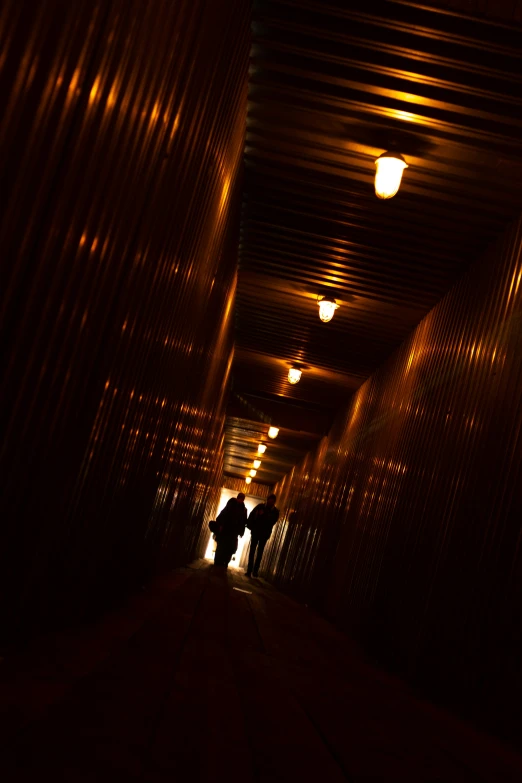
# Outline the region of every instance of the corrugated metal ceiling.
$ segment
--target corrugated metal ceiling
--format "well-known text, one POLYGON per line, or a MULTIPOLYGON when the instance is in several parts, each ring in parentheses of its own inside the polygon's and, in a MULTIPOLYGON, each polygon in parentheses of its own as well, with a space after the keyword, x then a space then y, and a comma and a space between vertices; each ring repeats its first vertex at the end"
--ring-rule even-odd
MULTIPOLYGON (((237 301, 236 355, 233 368, 234 388, 248 399, 255 397, 259 408, 276 399, 302 414, 302 425, 295 428, 306 430, 307 410, 333 411, 386 359, 474 259, 478 257, 522 205, 522 89, 520 26, 503 24, 404 2, 319 2, 311 0, 262 1, 255 7, 245 159, 246 170, 237 301), (398 196, 385 202, 377 199, 373 191, 374 159, 386 149, 397 149, 409 163, 398 196), (318 321, 316 298, 326 292, 336 297, 341 306, 330 325, 318 321), (286 382, 290 362, 299 360, 307 367, 297 387, 286 382)), ((227 440, 227 470, 242 475, 232 458, 227 440)), ((277 424, 285 426, 284 409, 277 424)))

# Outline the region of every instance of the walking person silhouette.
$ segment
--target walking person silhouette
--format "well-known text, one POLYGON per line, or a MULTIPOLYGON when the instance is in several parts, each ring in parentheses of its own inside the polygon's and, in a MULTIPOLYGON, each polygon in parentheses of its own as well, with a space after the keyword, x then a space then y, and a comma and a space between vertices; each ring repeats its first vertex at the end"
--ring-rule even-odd
POLYGON ((276 496, 272 494, 267 498, 267 502, 259 504, 253 509, 248 518, 247 526, 251 531, 251 537, 248 567, 245 575, 249 577, 253 576, 257 578, 265 546, 271 535, 273 528, 279 517, 279 510, 275 507, 276 496))

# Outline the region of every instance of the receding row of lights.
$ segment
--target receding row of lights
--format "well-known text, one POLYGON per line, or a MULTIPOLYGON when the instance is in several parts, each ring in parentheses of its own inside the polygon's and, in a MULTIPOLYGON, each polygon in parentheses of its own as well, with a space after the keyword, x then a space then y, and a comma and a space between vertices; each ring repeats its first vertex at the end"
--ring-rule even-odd
MULTIPOLYGON (((258 446, 257 453, 258 456, 253 462, 252 468, 249 472, 249 474, 245 479, 246 484, 251 484, 252 478, 256 476, 257 471, 261 465, 261 461, 258 457, 264 454, 267 448, 267 445, 261 442, 258 446)), ((279 428, 271 426, 268 431, 268 438, 274 439, 278 436, 279 432, 279 428)))
MULTIPOLYGON (((382 199, 392 198, 398 191, 402 178, 403 171, 408 165, 402 156, 398 153, 384 152, 376 161, 375 191, 377 196, 382 199)), ((333 298, 327 297, 318 298, 319 316, 321 321, 327 323, 332 320, 336 310, 340 307, 333 298)), ((301 380, 302 372, 300 365, 294 363, 288 371, 288 380, 290 384, 295 385, 301 380)))
MULTIPOLYGON (((380 199, 391 199, 399 190, 404 170, 408 165, 402 156, 398 153, 386 152, 376 159, 375 192, 380 199)), ((330 322, 339 306, 333 298, 323 296, 318 302, 320 320, 325 323, 330 322)), ((297 384, 302 376, 302 368, 297 364, 293 364, 288 372, 288 381, 293 385, 297 384)), ((249 475, 245 478, 246 483, 250 484, 261 464, 261 459, 255 459, 249 475)), ((272 440, 278 436, 279 429, 275 427, 269 427, 268 435, 272 440)), ((257 455, 263 455, 267 448, 265 444, 259 444, 257 455)))
MULTIPOLYGON (((333 298, 327 297, 318 298, 319 316, 322 322, 327 323, 332 320, 336 310, 340 307, 333 298)), ((302 376, 302 370, 299 364, 293 363, 288 372, 288 379, 289 383, 294 385, 299 382, 302 376)))

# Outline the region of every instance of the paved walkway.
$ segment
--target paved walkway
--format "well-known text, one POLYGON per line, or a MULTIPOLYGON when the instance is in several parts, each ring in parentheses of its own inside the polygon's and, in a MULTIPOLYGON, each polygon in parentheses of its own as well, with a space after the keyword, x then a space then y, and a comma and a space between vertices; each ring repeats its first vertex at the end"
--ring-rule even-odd
POLYGON ((235 571, 220 572, 202 562, 159 581, 122 611, 107 616, 99 624, 41 639, 22 656, 0 665, 0 735, 4 744, 0 769, 5 782, 51 780, 69 783, 200 781, 234 781, 264 783, 303 781, 374 783, 522 782, 522 761, 510 750, 452 718, 415 700, 403 685, 365 665, 349 641, 332 626, 260 581, 250 581, 235 571))

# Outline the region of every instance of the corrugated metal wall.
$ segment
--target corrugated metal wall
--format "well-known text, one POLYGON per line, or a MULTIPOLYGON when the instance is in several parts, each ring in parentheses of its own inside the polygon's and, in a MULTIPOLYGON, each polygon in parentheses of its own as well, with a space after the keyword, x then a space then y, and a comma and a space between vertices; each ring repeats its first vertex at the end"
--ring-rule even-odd
POLYGON ((266 563, 267 572, 277 585, 288 588, 329 614, 365 644, 380 662, 428 688, 431 695, 468 705, 490 721, 504 721, 503 732, 522 727, 518 707, 522 693, 522 549, 522 262, 521 251, 522 225, 520 221, 469 272, 430 313, 389 361, 362 386, 315 453, 311 453, 275 489, 284 520, 274 537, 266 563))
POLYGON ((243 480, 234 478, 229 476, 224 476, 223 487, 229 489, 262 498, 266 498, 270 493, 271 488, 267 485, 253 482, 248 486, 243 480))
POLYGON ((122 0, 74 3, 57 1, 32 5, 4 2, 0 18, 1 92, 4 97, 0 134, 3 156, 2 191, 6 199, 2 213, 1 341, 5 360, 0 410, 4 435, 2 447, 2 596, 11 632, 15 621, 24 628, 53 614, 66 617, 134 582, 160 563, 176 563, 198 554, 201 523, 209 497, 217 500, 222 481, 223 404, 231 358, 241 170, 245 125, 250 13, 248 0, 156 0, 122 0))

